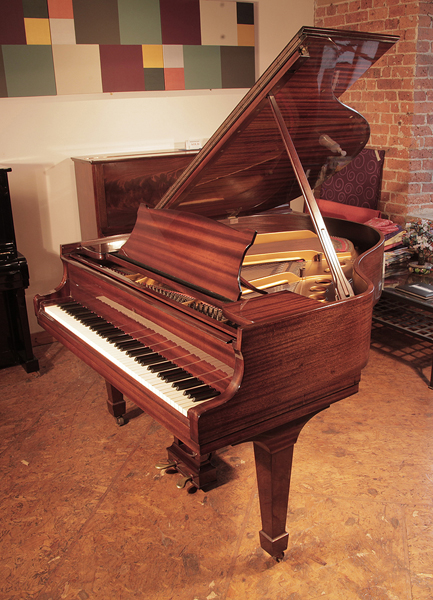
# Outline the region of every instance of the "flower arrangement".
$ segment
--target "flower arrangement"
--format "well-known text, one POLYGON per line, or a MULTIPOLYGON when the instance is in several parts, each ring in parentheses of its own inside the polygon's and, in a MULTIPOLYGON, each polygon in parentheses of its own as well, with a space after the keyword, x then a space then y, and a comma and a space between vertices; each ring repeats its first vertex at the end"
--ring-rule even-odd
POLYGON ((416 254, 418 255, 418 263, 423 265, 426 261, 428 262, 433 261, 433 222, 425 219, 412 222, 406 224, 405 232, 402 239, 402 243, 416 254))

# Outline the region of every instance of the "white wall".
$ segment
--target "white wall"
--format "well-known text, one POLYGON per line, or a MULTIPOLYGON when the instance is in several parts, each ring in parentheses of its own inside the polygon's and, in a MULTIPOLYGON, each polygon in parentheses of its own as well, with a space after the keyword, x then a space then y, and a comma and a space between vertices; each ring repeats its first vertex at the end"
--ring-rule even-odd
MULTIPOLYGON (((22 98, 0 98, 0 166, 13 168, 9 178, 18 250, 27 258, 30 272, 30 286, 26 292, 31 332, 39 331, 33 312, 32 299, 36 293, 44 294, 59 284, 62 276, 60 261, 58 257, 60 244, 81 240, 72 156, 91 156, 101 154, 176 148, 183 148, 187 139, 205 140, 213 133, 243 96, 246 90, 206 90, 182 92, 157 92, 22 98)), ((313 25, 314 0, 257 0, 257 61, 260 75, 302 25, 313 25)))

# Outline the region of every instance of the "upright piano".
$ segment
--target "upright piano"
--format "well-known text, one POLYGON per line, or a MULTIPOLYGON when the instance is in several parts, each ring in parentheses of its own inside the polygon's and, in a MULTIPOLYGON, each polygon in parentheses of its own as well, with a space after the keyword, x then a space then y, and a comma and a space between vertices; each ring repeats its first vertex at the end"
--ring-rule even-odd
POLYGON ((8 178, 8 173, 13 169, 0 167, 0 332, 0 368, 21 364, 28 374, 39 370, 39 364, 33 353, 28 318, 25 295, 25 290, 29 285, 29 271, 26 258, 17 249, 11 199, 8 178))
POLYGON ((372 309, 381 292, 383 239, 379 232, 365 225, 320 217, 312 189, 358 154, 369 139, 369 125, 361 115, 340 103, 338 97, 398 40, 390 36, 304 27, 295 36, 155 206, 140 205, 132 233, 65 245, 61 249, 64 277, 54 292, 34 298, 38 323, 106 379, 108 409, 121 425, 125 415, 125 396, 167 428, 175 436, 163 467, 173 466, 196 487, 210 486, 216 476, 211 454, 228 445, 253 441, 262 524, 259 540, 264 551, 280 560, 289 541, 285 529, 293 449, 302 427, 321 410, 357 392, 362 370, 368 359, 372 309), (309 215, 277 209, 303 194, 309 215))

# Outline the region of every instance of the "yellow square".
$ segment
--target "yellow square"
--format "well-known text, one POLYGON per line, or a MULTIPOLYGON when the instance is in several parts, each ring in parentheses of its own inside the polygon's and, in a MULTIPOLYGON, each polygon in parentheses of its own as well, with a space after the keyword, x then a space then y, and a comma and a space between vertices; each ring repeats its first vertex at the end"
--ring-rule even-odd
POLYGON ((163 55, 163 49, 161 45, 142 45, 143 63, 143 68, 164 68, 163 55))
POLYGON ((50 32, 49 19, 39 18, 24 18, 25 27, 26 35, 26 40, 28 45, 51 45, 51 37, 50 32))
POLYGON ((254 24, 237 24, 238 32, 238 46, 255 46, 255 41, 254 24))

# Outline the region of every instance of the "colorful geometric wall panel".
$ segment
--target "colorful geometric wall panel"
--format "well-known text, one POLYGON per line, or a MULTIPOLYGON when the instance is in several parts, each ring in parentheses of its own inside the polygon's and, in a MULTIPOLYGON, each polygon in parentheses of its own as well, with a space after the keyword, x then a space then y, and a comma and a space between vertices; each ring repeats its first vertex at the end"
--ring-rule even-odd
POLYGON ((255 33, 254 4, 250 2, 211 0, 0 0, 0 97, 7 97, 114 92, 181 90, 233 88, 249 88, 255 83, 255 33))

